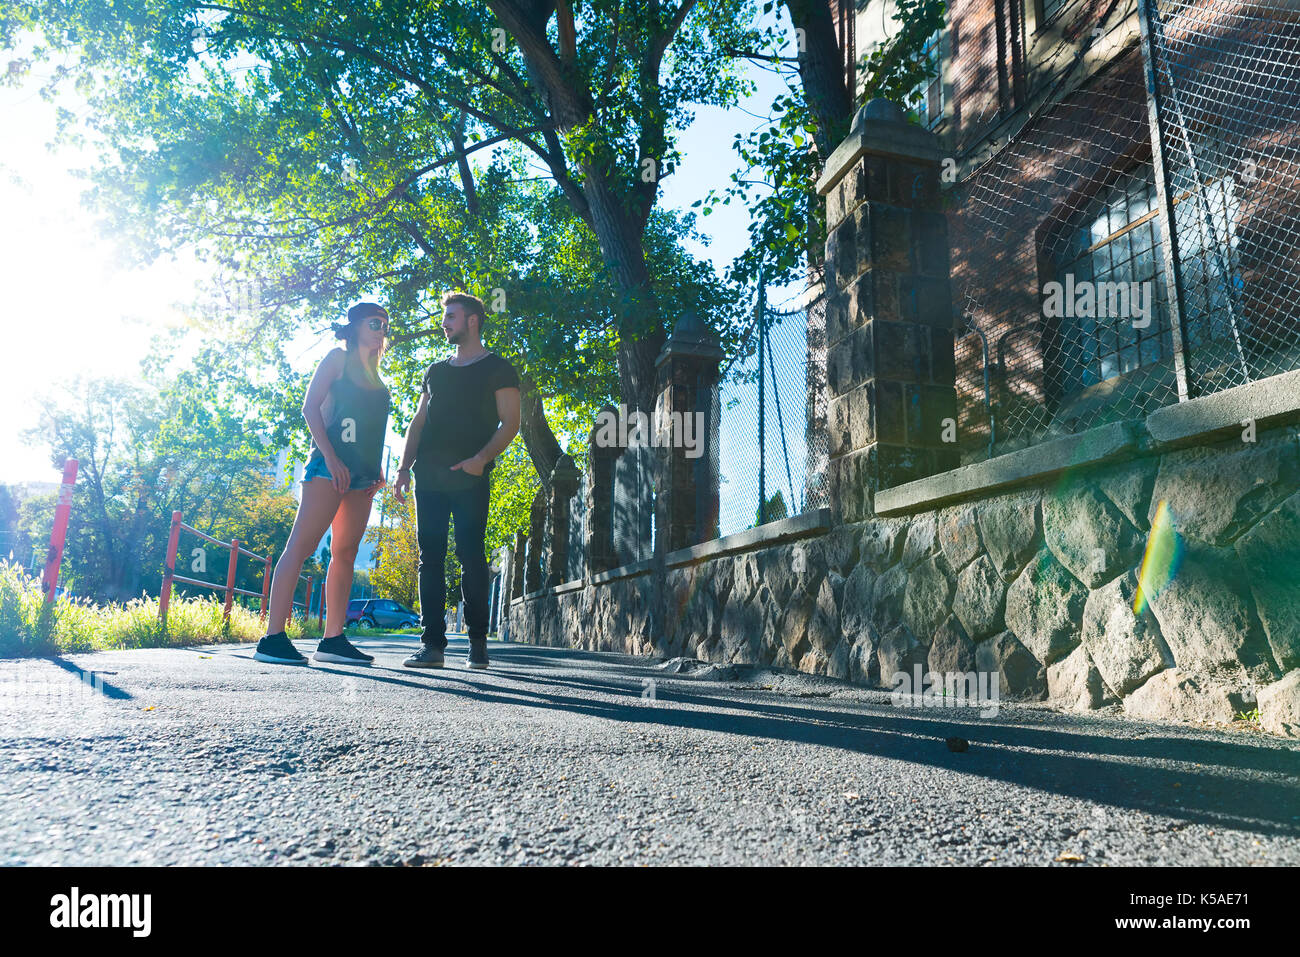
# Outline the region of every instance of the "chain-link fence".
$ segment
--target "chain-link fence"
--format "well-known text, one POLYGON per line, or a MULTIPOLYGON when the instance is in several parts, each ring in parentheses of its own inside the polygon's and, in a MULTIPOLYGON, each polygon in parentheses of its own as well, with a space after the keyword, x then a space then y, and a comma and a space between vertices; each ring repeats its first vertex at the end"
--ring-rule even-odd
MULTIPOLYGON (((971 461, 1118 419, 1135 418, 1166 405, 1300 366, 1300 228, 1296 220, 1300 164, 1295 135, 1300 113, 1300 32, 1295 5, 1279 0, 1255 4, 1178 0, 1143 0, 1144 38, 1069 95, 1055 95, 957 188, 953 214, 953 280, 961 312, 956 355, 963 461, 971 461), (1161 132, 1152 150, 1151 120, 1161 132)), ((1076 66, 1127 11, 1113 4, 1075 52, 1076 66)))
POLYGON ((718 430, 719 508, 718 533, 719 537, 829 504, 826 482, 828 447, 826 420, 824 297, 820 296, 804 307, 785 311, 771 308, 760 290, 751 328, 735 355, 722 363, 718 430))
MULTIPOLYGON (((717 407, 704 413, 704 425, 710 432, 699 463, 700 513, 706 516, 714 507, 706 494, 716 470, 718 491, 717 518, 712 537, 719 537, 829 504, 826 482, 828 447, 826 420, 824 297, 818 296, 802 309, 784 310, 770 308, 760 293, 751 326, 735 353, 721 362, 717 407)), ((621 566, 651 557, 655 547, 656 448, 630 446, 615 459, 611 521, 613 553, 621 566)), ((570 575, 576 570, 575 545, 570 544, 570 575)), ((577 517, 582 492, 572 501, 571 514, 577 517)), ((571 536, 580 534, 580 518, 574 517, 571 536)))
POLYGON ((1168 201, 1172 208, 1188 391, 1192 398, 1300 367, 1300 139, 1300 5, 1292 0, 1258 0, 1248 3, 1219 0, 1142 0, 1168 201))
POLYGON ((1035 117, 964 182, 953 217, 955 294, 964 307, 957 345, 957 387, 964 460, 1010 451, 1052 435, 1073 433, 1111 419, 1133 417, 1178 399, 1173 344, 1157 197, 1147 135, 1147 116, 1140 55, 1135 49, 1091 82, 1035 117))

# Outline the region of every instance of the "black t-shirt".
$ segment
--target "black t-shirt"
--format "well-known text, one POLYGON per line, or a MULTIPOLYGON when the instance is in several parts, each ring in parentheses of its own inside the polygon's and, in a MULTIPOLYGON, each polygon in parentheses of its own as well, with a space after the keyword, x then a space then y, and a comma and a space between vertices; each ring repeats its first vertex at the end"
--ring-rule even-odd
POLYGON ((476 455, 490 439, 500 425, 495 395, 498 389, 519 387, 519 377, 509 361, 492 352, 466 366, 454 366, 446 359, 431 364, 422 378, 422 391, 428 395, 428 410, 414 464, 414 473, 417 483, 424 488, 459 489, 473 487, 477 482, 486 480, 494 463, 489 462, 480 478, 462 470, 451 470, 450 466, 476 455))

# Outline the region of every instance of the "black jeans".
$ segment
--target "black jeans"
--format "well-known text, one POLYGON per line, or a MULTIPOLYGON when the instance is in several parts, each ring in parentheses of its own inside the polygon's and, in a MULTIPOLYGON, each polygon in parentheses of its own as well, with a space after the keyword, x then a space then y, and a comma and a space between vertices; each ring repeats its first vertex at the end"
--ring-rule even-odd
POLYGON ((461 594, 464 601, 467 632, 471 638, 486 636, 489 622, 489 577, 484 545, 490 498, 490 483, 486 479, 472 488, 461 490, 415 490, 419 561, 419 594, 421 606, 423 643, 440 650, 446 647, 445 627, 446 587, 445 559, 447 550, 449 518, 454 522, 456 554, 461 566, 461 594))

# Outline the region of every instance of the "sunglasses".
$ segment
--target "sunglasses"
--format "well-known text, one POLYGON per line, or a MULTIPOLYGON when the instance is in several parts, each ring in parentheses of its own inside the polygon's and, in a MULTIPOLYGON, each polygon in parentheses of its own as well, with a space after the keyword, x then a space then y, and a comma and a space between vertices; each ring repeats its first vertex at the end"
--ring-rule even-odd
POLYGON ((387 332, 389 327, 388 321, 381 317, 375 316, 366 320, 368 327, 370 330, 387 332))

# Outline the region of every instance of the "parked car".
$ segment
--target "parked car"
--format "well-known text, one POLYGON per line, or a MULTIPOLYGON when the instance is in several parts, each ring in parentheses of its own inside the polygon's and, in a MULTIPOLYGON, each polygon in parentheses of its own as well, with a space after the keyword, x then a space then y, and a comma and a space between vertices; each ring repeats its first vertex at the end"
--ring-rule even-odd
POLYGON ((368 628, 396 628, 417 627, 420 623, 420 617, 418 613, 395 601, 386 599, 354 599, 349 602, 346 621, 348 625, 358 624, 368 628))

